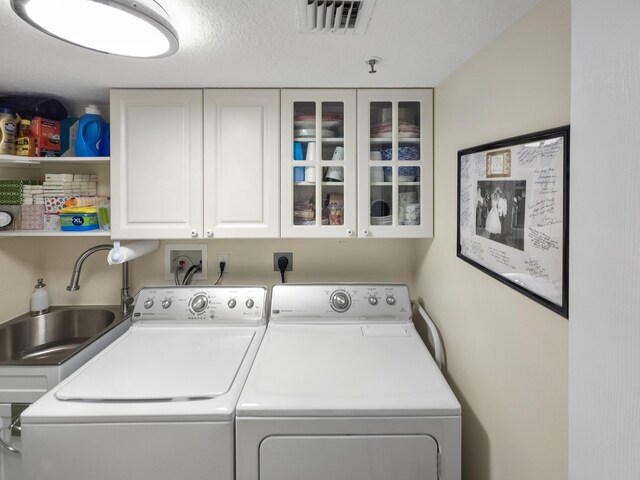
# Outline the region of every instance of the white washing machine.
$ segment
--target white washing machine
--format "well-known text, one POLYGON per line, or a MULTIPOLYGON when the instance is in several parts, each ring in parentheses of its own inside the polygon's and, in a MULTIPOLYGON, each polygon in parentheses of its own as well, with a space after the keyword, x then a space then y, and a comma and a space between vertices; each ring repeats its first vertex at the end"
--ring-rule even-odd
POLYGON ((461 407, 413 325, 411 303, 408 288, 402 285, 363 284, 335 285, 286 285, 273 287, 269 325, 242 393, 236 410, 236 480, 459 480, 461 455, 461 407))
POLYGON ((149 480, 232 480, 234 476, 234 416, 236 403, 266 327, 266 289, 262 287, 146 287, 139 292, 129 331, 71 376, 37 401, 22 414, 22 439, 25 480, 119 480, 124 479, 149 480))

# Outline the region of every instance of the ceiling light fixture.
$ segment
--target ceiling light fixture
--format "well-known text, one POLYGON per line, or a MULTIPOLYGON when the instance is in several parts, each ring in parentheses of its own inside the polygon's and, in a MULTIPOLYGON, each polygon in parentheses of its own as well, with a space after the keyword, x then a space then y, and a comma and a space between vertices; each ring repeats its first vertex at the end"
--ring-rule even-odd
POLYGON ((148 6, 139 1, 127 0, 11 0, 12 7, 16 14, 26 22, 47 34, 69 43, 99 52, 132 57, 151 58, 169 56, 177 51, 179 45, 177 33, 168 20, 166 13, 156 2, 148 6))

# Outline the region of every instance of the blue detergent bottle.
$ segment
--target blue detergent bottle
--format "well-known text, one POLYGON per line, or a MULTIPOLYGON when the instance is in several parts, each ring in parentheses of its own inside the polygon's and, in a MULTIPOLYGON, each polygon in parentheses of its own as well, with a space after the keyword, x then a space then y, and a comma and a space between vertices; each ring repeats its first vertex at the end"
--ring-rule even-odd
POLYGON ((99 155, 99 144, 103 136, 106 125, 97 107, 93 105, 90 105, 85 108, 85 114, 80 117, 78 126, 78 130, 75 144, 76 154, 79 157, 94 157, 99 155))
POLYGON ((110 125, 106 124, 99 144, 98 151, 98 156, 110 156, 110 125))

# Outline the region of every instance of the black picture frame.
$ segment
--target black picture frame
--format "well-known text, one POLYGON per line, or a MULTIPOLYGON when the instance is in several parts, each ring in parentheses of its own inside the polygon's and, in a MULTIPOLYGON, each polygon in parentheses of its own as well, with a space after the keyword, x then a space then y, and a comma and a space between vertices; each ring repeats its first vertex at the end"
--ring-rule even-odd
POLYGON ((569 316, 568 279, 569 237, 569 174, 570 126, 568 125, 509 138, 458 151, 457 178, 457 257, 566 318, 569 316))

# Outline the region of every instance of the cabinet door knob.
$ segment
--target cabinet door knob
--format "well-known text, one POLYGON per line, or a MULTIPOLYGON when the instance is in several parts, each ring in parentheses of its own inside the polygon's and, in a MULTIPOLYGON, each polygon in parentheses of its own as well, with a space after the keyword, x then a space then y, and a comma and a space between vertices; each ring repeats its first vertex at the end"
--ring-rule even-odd
POLYGON ((198 236, 198 231, 196 230, 191 230, 191 237, 193 238, 197 238, 198 236))
POLYGON ((369 236, 370 233, 368 229, 363 229, 362 231, 362 235, 365 236, 369 236))
POLYGON ((214 236, 212 230, 208 229, 205 234, 206 234, 206 237, 210 238, 214 236))
POLYGON ((354 231, 351 229, 347 229, 346 233, 348 237, 352 237, 354 235, 354 231))

